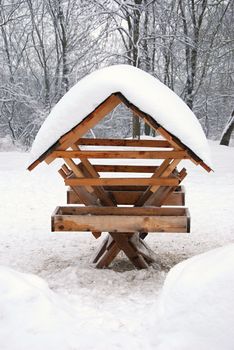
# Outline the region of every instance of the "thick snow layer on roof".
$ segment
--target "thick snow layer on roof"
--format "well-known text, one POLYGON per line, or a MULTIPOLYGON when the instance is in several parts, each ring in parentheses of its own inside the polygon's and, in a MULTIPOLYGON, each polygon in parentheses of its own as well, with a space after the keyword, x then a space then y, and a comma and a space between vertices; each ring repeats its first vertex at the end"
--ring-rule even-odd
POLYGON ((113 93, 120 92, 133 104, 141 110, 149 115, 168 131, 175 136, 208 165, 211 165, 207 141, 201 126, 194 114, 184 102, 171 90, 157 79, 145 72, 137 68, 127 65, 115 65, 95 71, 84 78, 71 88, 55 106, 45 121, 38 133, 33 144, 31 152, 31 162, 36 160, 56 142, 59 138, 78 124, 96 108, 100 104, 113 93))
POLYGON ((206 349, 219 350, 221 349, 230 350, 234 349, 233 325, 234 317, 234 276, 233 272, 234 266, 234 243, 224 247, 209 251, 209 252, 196 256, 181 263, 172 268, 167 277, 162 291, 160 309, 161 307, 160 324, 160 340, 157 349, 164 350, 189 350, 206 349))

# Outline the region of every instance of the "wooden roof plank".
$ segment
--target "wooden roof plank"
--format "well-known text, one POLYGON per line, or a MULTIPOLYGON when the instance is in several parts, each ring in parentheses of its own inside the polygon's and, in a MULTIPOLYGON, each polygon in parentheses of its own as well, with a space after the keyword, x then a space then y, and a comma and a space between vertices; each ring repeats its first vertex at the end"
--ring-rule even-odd
POLYGON ((50 157, 51 153, 55 150, 64 150, 71 146, 75 142, 81 137, 83 136, 102 119, 106 115, 114 109, 117 105, 121 103, 121 100, 116 96, 112 94, 103 102, 92 112, 80 123, 64 135, 54 144, 35 161, 28 167, 28 170, 32 170, 40 163, 45 160, 48 164, 55 159, 50 157))
POLYGON ((88 130, 92 128, 106 115, 122 102, 129 108, 133 111, 133 113, 142 118, 147 123, 156 131, 160 133, 169 143, 173 147, 177 149, 183 150, 187 150, 190 159, 196 163, 202 166, 206 171, 210 172, 212 169, 206 164, 192 151, 185 145, 176 137, 170 133, 157 123, 153 118, 142 111, 134 105, 127 100, 120 92, 116 92, 111 95, 102 103, 80 123, 71 130, 65 134, 53 145, 43 154, 35 161, 28 167, 28 170, 32 170, 41 162, 45 160, 48 164, 54 160, 54 155, 50 154, 56 151, 61 150, 65 150, 75 143, 86 134, 88 130))

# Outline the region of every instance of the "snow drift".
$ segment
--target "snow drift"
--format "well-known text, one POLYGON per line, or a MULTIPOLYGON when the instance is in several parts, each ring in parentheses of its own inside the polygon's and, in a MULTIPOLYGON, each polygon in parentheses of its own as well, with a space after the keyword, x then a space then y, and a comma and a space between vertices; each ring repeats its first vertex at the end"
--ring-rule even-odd
POLYGON ((215 249, 182 262, 171 269, 167 277, 162 291, 160 303, 160 312, 159 317, 161 326, 159 330, 159 340, 157 349, 162 350, 218 350, 222 349, 229 350, 234 350, 234 344, 233 330, 234 318, 234 243, 224 247, 215 249))

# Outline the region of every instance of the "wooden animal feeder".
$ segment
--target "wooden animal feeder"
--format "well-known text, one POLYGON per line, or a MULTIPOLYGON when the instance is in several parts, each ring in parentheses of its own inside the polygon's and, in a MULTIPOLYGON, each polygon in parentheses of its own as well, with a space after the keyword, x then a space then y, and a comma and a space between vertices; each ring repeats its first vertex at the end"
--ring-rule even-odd
POLYGON ((181 183, 187 174, 185 167, 178 171, 178 165, 186 158, 210 172, 207 142, 197 119, 181 99, 159 81, 139 69, 123 65, 117 65, 97 71, 84 78, 65 95, 54 108, 39 132, 32 148, 32 162, 28 169, 31 170, 43 161, 50 163, 57 158, 62 158, 64 162, 59 172, 68 188, 67 195, 67 206, 57 207, 52 216, 52 231, 90 231, 95 238, 99 238, 102 232, 108 232, 93 261, 98 268, 108 267, 121 250, 126 254, 136 268, 145 268, 155 260, 155 254, 144 241, 149 232, 190 232, 190 218, 188 209, 184 207, 185 201, 185 191, 181 183), (125 104, 135 115, 143 119, 162 139, 142 140, 84 138, 88 131, 92 128, 121 103, 125 104))

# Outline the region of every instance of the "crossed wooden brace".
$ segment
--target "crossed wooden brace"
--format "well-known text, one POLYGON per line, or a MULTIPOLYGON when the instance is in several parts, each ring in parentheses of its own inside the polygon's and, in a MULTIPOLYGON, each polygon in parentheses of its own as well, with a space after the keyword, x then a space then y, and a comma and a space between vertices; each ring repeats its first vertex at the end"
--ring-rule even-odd
MULTIPOLYGON (((121 250, 123 251, 136 268, 145 268, 156 259, 156 255, 143 240, 147 236, 148 232, 109 232, 107 236, 102 243, 95 255, 92 262, 99 268, 108 267, 121 250)), ((115 201, 108 192, 106 192, 102 186, 72 186, 72 178, 75 185, 75 179, 82 179, 82 177, 93 179, 99 179, 99 174, 87 158, 82 158, 82 151, 79 155, 81 164, 77 165, 71 158, 64 158, 65 163, 59 171, 60 174, 70 186, 81 202, 88 206, 117 206, 115 201)), ((175 186, 169 186, 153 185, 149 186, 136 202, 134 206, 139 207, 153 205, 159 207, 162 205, 179 184, 175 186)), ((175 170, 181 159, 168 158, 163 161, 161 165, 157 167, 151 178, 154 179, 161 178, 159 179, 178 178, 180 183, 186 175, 185 168, 179 173, 175 170)), ((92 232, 97 239, 102 232, 92 232)), ((80 151, 79 147, 75 144, 71 147, 75 150, 80 151)))

